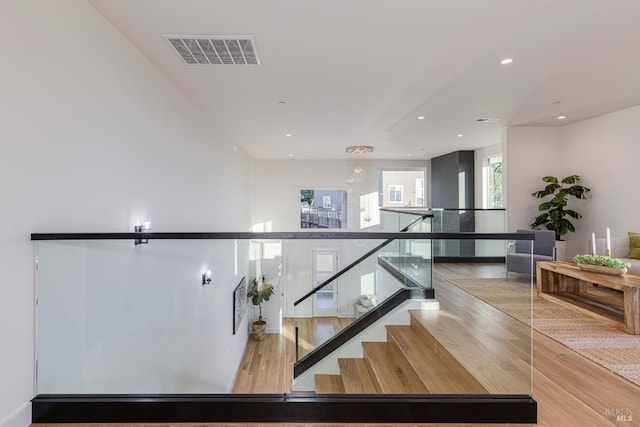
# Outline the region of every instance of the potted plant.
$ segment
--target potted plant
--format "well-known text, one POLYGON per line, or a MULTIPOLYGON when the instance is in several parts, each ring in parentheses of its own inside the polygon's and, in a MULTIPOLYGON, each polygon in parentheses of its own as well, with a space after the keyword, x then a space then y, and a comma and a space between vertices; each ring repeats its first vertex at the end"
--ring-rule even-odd
POLYGON ((532 196, 542 199, 550 196, 552 197, 539 205, 538 210, 544 213, 537 216, 531 225, 532 230, 543 226, 547 229, 555 232, 556 238, 556 247, 558 251, 557 259, 562 260, 566 259, 566 246, 561 246, 558 242, 564 242, 562 237, 569 232, 575 232, 575 228, 569 218, 578 219, 583 216, 573 209, 567 209, 567 200, 570 195, 578 199, 586 199, 586 196, 590 189, 579 184, 581 178, 577 175, 571 175, 560 180, 556 177, 552 176, 546 176, 541 179, 547 184, 543 190, 532 193, 532 196))
POLYGON ((264 274, 258 277, 260 278, 255 278, 251 281, 251 285, 247 293, 247 297, 250 298, 254 306, 258 306, 259 310, 258 318, 252 324, 253 339, 260 341, 264 339, 266 331, 266 321, 262 315, 262 304, 264 301, 268 301, 274 292, 274 288, 272 284, 266 283, 264 274))
POLYGON ((626 275, 627 269, 632 265, 619 259, 606 256, 597 255, 575 255, 574 260, 582 270, 615 275, 626 275))

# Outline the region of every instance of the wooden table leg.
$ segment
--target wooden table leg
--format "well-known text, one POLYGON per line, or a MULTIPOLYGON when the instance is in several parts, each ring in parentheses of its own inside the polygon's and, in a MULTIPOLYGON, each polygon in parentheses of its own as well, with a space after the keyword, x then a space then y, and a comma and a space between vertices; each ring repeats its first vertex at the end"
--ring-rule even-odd
POLYGON ((640 295, 639 288, 634 286, 625 288, 624 293, 624 316, 626 329, 629 334, 640 335, 640 295))

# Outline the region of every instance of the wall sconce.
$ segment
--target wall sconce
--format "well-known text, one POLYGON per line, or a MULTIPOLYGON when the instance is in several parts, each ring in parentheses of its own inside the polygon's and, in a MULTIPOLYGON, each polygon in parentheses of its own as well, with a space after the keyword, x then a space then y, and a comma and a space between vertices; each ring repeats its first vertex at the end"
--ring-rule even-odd
MULTIPOLYGON (((134 228, 134 232, 145 233, 147 233, 151 231, 151 222, 149 221, 145 221, 140 225, 135 225, 134 228)), ((148 239, 135 239, 135 240, 134 244, 137 245, 142 244, 146 244, 148 243, 148 239)))
POLYGON ((209 284, 211 284, 212 279, 210 270, 205 271, 207 272, 202 273, 202 284, 203 286, 209 284))

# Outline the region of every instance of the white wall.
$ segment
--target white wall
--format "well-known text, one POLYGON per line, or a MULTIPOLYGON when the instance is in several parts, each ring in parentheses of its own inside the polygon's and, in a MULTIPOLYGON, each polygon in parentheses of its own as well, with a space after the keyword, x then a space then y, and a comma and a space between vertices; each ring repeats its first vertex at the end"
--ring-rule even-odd
POLYGON ((135 245, 130 241, 50 241, 37 243, 38 323, 38 381, 37 394, 216 393, 225 393, 230 390, 241 359, 238 355, 247 342, 248 316, 244 317, 238 332, 233 334, 232 290, 246 273, 236 274, 234 264, 246 270, 248 241, 239 241, 237 252, 234 239, 224 240, 150 240, 148 244, 135 245), (210 267, 212 274, 212 283, 203 286, 201 273, 210 267))
MULTIPOLYGON (((29 239, 31 232, 130 231, 136 219, 151 219, 155 231, 247 230, 250 224, 250 160, 198 107, 143 57, 92 8, 80 0, 45 2, 34 0, 9 0, 0 5, 0 31, 4 65, 0 82, 0 193, 3 199, 0 214, 0 359, 0 423, 2 427, 24 426, 30 422, 29 401, 34 395, 34 327, 33 246, 29 239), (234 191, 230 191, 220 183, 233 183, 234 191)), ((243 351, 239 347, 229 355, 238 359, 243 351)))
POLYGON ((258 225, 257 230, 272 231, 289 231, 300 230, 300 189, 352 190, 348 195, 348 230, 353 231, 360 230, 359 215, 361 195, 378 192, 378 168, 385 167, 429 167, 429 161, 376 161, 372 160, 358 162, 364 169, 365 179, 359 178, 352 183, 347 180, 353 173, 354 162, 346 160, 254 160, 255 181, 254 188, 254 224, 258 225))
POLYGON ((537 207, 541 200, 531 197, 532 192, 543 188, 542 176, 551 175, 561 178, 575 174, 581 176, 583 184, 591 189, 587 200, 570 199, 569 207, 584 215, 581 219, 572 221, 576 227, 576 233, 567 233, 567 259, 588 249, 591 233, 595 232, 597 237, 604 237, 606 227, 610 227, 613 236, 623 236, 629 231, 640 231, 640 222, 636 213, 640 208, 640 203, 635 196, 637 160, 640 156, 640 147, 637 142, 637 137, 640 133, 640 107, 634 107, 558 128, 526 127, 512 127, 507 129, 507 149, 506 180, 508 188, 506 201, 508 230, 529 226, 537 212, 537 207))
POLYGON ((630 231, 638 232, 640 228, 640 200, 637 196, 638 174, 638 161, 640 157, 640 145, 637 140, 640 133, 640 106, 569 125, 560 129, 563 149, 563 165, 565 175, 576 174, 581 176, 583 184, 591 189, 588 200, 581 201, 577 210, 583 215, 582 219, 575 221, 576 231, 568 240, 568 253, 572 256, 578 253, 584 253, 589 246, 591 233, 595 231, 597 238, 605 237, 606 227, 610 227, 612 236, 624 236, 630 231))
POLYGON ((511 127, 506 130, 506 153, 502 152, 505 168, 503 179, 506 184, 505 195, 505 207, 507 211, 506 230, 512 232, 518 228, 528 228, 537 214, 540 201, 530 194, 545 187, 541 178, 548 175, 556 176, 564 174, 565 168, 559 128, 545 127, 511 127))

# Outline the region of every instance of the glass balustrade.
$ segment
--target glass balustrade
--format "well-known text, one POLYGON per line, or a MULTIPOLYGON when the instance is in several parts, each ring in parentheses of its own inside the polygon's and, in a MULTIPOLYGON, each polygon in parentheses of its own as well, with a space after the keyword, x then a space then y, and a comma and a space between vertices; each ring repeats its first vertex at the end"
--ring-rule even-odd
MULTIPOLYGON (((456 232, 487 233, 502 233, 506 231, 506 215, 504 209, 432 209, 432 231, 437 232, 451 233, 456 232)), ((487 240, 461 241, 435 239, 434 244, 434 256, 439 257, 452 258, 454 262, 456 258, 486 258, 495 260, 504 257, 506 253, 506 247, 503 242, 487 240)))
MULTIPOLYGON (((369 375, 381 377, 371 386, 381 394, 490 394, 531 394, 531 319, 532 277, 517 276, 505 281, 504 264, 492 263, 475 267, 433 264, 434 251, 430 221, 415 221, 416 215, 391 217, 395 233, 323 233, 320 239, 317 233, 229 233, 230 237, 170 239, 152 238, 137 246, 132 238, 56 240, 36 240, 37 338, 37 393, 43 395, 276 393, 323 393, 328 377, 349 394, 354 368, 365 366, 369 375), (254 283, 264 283, 273 286, 273 293, 257 307, 248 296, 254 283), (255 341, 251 325, 260 313, 266 321, 266 339, 255 341), (517 310, 500 303, 517 294, 517 310), (312 354, 323 348, 332 350, 311 364, 312 354), (446 389, 443 378, 455 378, 456 386, 446 389), (402 378, 413 378, 408 388, 401 389, 402 378), (412 224, 407 233, 396 232, 412 224)), ((439 240, 451 245, 495 243, 506 248, 511 239, 528 239, 524 236, 480 234, 462 239, 454 233, 439 240)))

